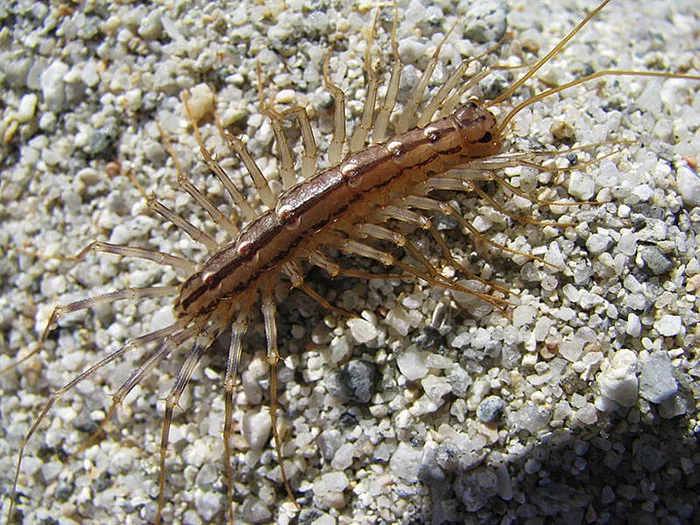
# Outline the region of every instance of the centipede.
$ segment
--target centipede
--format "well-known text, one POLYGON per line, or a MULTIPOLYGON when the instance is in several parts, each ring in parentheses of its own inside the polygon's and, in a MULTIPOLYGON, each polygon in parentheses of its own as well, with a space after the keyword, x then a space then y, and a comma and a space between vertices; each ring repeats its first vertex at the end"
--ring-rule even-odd
MULTIPOLYGON (((570 6, 505 2, 419 6, 416 2, 348 5, 220 5, 184 12, 185 6, 113 6, 106 12, 63 8, 54 34, 62 43, 91 42, 86 52, 42 51, 40 81, 11 87, 3 133, 1 351, 3 520, 9 523, 428 523, 463 522, 497 523, 529 517, 620 516, 620 503, 570 474, 576 469, 590 480, 612 465, 609 452, 655 447, 638 436, 662 435, 691 456, 697 374, 697 220, 698 80, 697 16, 690 5, 660 2, 650 13, 630 2, 607 0, 570 6), (649 386, 650 365, 667 372, 664 392, 649 386), (615 25, 623 17, 640 22, 615 25)), ((695 501, 692 485, 650 467, 642 485, 669 483, 659 497, 682 519, 691 515, 670 503, 680 493, 695 501)), ((674 450, 665 460, 677 473, 689 470, 674 450)), ((27 44, 17 55, 19 67, 36 51, 27 44)), ((643 493, 628 497, 646 512, 643 493)))

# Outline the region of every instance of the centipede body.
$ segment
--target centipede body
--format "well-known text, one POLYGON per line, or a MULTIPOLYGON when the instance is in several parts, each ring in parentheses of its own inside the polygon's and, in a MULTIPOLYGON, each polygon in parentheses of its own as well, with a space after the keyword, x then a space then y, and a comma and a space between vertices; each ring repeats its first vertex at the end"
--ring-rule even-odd
MULTIPOLYGON (((42 180, 44 175, 49 176, 54 170, 50 169, 52 160, 48 158, 44 160, 47 169, 42 174, 42 179, 32 179, 32 183, 27 185, 27 189, 36 201, 44 203, 59 202, 60 205, 48 205, 43 209, 37 210, 45 220, 31 218, 20 220, 15 218, 17 212, 11 211, 13 219, 7 222, 6 232, 11 232, 10 225, 18 223, 23 225, 22 232, 32 232, 33 226, 27 226, 28 223, 37 224, 41 222, 52 225, 49 233, 40 233, 35 238, 34 244, 44 246, 48 254, 55 253, 75 253, 85 245, 85 241, 99 237, 102 232, 109 231, 116 237, 121 236, 123 238, 131 236, 140 239, 149 238, 153 244, 158 245, 159 249, 172 248, 169 244, 172 231, 159 231, 159 221, 150 218, 136 215, 142 205, 142 201, 128 182, 122 178, 109 180, 95 173, 102 164, 83 165, 84 171, 73 168, 74 172, 78 173, 78 183, 74 182, 72 188, 78 187, 76 191, 55 191, 57 189, 66 187, 65 180, 60 178, 51 182, 42 180), (100 202, 108 202, 107 210, 100 208, 100 202), (89 221, 95 221, 92 226, 89 221), (81 204, 74 204, 79 200, 81 204), (87 217, 94 217, 87 221, 87 217), (97 232, 93 231, 97 225, 97 232), (115 192, 112 187, 116 188, 115 192)), ((82 457, 89 463, 95 461, 95 466, 81 471, 81 460, 65 462, 73 466, 61 467, 61 474, 55 475, 59 462, 55 460, 49 462, 49 467, 44 467, 50 486, 54 483, 58 483, 57 488, 64 488, 72 483, 65 478, 71 476, 65 474, 64 468, 78 468, 73 483, 77 486, 68 497, 68 502, 82 501, 82 505, 86 505, 85 493, 81 493, 78 487, 85 487, 89 485, 96 496, 98 509, 103 502, 104 508, 114 517, 113 511, 125 513, 119 517, 115 517, 116 522, 129 522, 127 517, 131 512, 133 515, 132 520, 138 521, 150 504, 152 509, 153 485, 158 477, 155 472, 159 427, 162 410, 157 407, 157 399, 162 398, 165 391, 161 386, 163 382, 159 379, 149 379, 136 397, 128 402, 125 409, 127 416, 132 412, 133 416, 120 430, 124 433, 115 439, 109 437, 99 446, 99 450, 87 450, 82 457), (88 481, 92 476, 96 476, 105 471, 104 457, 119 457, 119 453, 130 458, 129 468, 125 467, 123 471, 117 466, 112 468, 108 476, 99 478, 90 485, 88 481), (143 489, 137 494, 132 493, 127 487, 126 481, 133 476, 141 479, 143 489), (95 488, 101 484, 110 486, 101 491, 95 488), (108 503, 99 499, 104 498, 108 503)), ((202 516, 206 516, 208 502, 218 494, 219 488, 216 471, 221 478, 221 466, 205 466, 200 463, 201 450, 217 451, 217 443, 220 443, 220 423, 215 421, 215 416, 222 417, 222 405, 217 406, 217 387, 220 393, 221 374, 213 366, 205 369, 204 373, 196 378, 193 388, 193 398, 190 403, 182 402, 183 406, 186 410, 182 416, 178 416, 176 433, 174 440, 173 449, 170 454, 174 465, 187 464, 190 468, 171 468, 169 474, 169 497, 179 509, 186 508, 202 516), (181 485, 192 487, 193 491, 180 490, 181 485), (178 476, 177 471, 183 470, 183 477, 178 476), (207 482, 207 476, 215 481, 207 482), (189 505, 188 501, 196 501, 189 505), (191 421, 196 421, 195 425, 191 421), (204 439, 200 438, 204 434, 204 439)), ((9 401, 3 394, 3 418, 7 417, 6 414, 13 413, 25 404, 34 405, 36 392, 41 390, 44 381, 50 381, 52 386, 49 390, 64 383, 71 376, 78 372, 81 367, 90 363, 90 359, 79 344, 83 341, 89 345, 86 350, 90 350, 90 344, 97 350, 109 348, 114 344, 113 337, 122 337, 127 335, 123 332, 127 330, 130 336, 139 336, 148 330, 146 324, 154 313, 156 317, 165 315, 169 304, 145 303, 136 305, 125 305, 106 312, 102 311, 81 316, 75 322, 78 327, 85 325, 85 329, 61 329, 57 336, 57 343, 65 348, 62 358, 57 361, 66 367, 62 369, 56 369, 53 356, 58 355, 57 351, 48 353, 47 362, 34 363, 23 370, 22 397, 17 401, 9 401)), ((314 436, 312 427, 316 423, 313 414, 319 411, 312 403, 319 403, 318 392, 294 380, 292 365, 298 374, 302 374, 309 380, 317 379, 331 373, 332 363, 323 363, 324 359, 323 352, 314 347, 308 348, 308 341, 323 341, 329 339, 336 341, 348 341, 353 345, 353 335, 340 332, 342 325, 333 326, 337 321, 329 318, 325 321, 319 321, 321 314, 316 313, 314 319, 315 325, 308 327, 303 324, 307 319, 303 316, 291 316, 291 327, 287 328, 292 337, 287 345, 281 345, 284 352, 290 354, 290 368, 283 370, 281 382, 286 385, 287 389, 280 392, 289 412, 296 413, 311 409, 311 414, 305 418, 295 419, 294 428, 289 429, 289 435, 302 442, 306 439, 312 441, 314 436), (306 432, 307 428, 312 429, 306 432)), ((13 266, 8 270, 11 275, 20 276, 8 292, 3 295, 3 300, 6 306, 5 311, 12 314, 21 313, 20 320, 10 322, 11 332, 5 337, 9 347, 14 348, 25 345, 32 338, 29 334, 34 325, 35 308, 45 312, 54 300, 40 299, 30 299, 30 295, 39 294, 53 295, 67 291, 73 292, 75 288, 65 276, 63 266, 56 262, 42 262, 40 267, 31 267, 27 268, 23 265, 33 264, 28 257, 20 256, 12 263, 19 266, 13 266), (48 276, 40 277, 38 272, 46 268, 52 273, 48 276), (35 279, 42 279, 40 289, 33 283, 35 279), (6 305, 22 304, 21 308, 6 305)), ((378 336, 370 341, 363 347, 355 345, 360 356, 373 360, 386 370, 392 369, 396 372, 396 366, 390 362, 391 357, 399 343, 396 334, 376 320, 376 311, 379 306, 386 303, 385 295, 388 294, 390 298, 393 290, 400 289, 413 301, 422 294, 417 289, 411 294, 407 294, 410 287, 405 284, 400 285, 396 283, 373 283, 367 286, 358 285, 345 291, 344 295, 340 298, 341 306, 360 301, 358 311, 364 311, 366 316, 379 327, 378 336), (389 343, 386 347, 382 344, 385 340, 389 343)), ((119 265, 115 262, 100 262, 91 260, 77 266, 75 270, 71 270, 73 278, 90 290, 103 286, 107 289, 124 287, 126 285, 141 284, 139 280, 147 282, 154 279, 167 278, 168 269, 156 269, 157 273, 153 275, 146 265, 125 261, 119 265), (90 270, 92 264, 102 264, 99 271, 90 270), (114 276, 118 279, 114 284, 110 284, 114 276), (159 273, 167 274, 163 277, 159 273)), ((129 143, 141 142, 146 147, 147 153, 143 156, 134 155, 129 158, 132 168, 142 174, 142 181, 153 175, 155 180, 159 180, 158 185, 159 198, 166 200, 176 199, 175 192, 168 186, 173 183, 172 170, 167 176, 170 180, 160 181, 154 172, 154 166, 160 166, 165 162, 166 156, 160 147, 154 125, 146 123, 145 130, 136 131, 132 134, 131 130, 121 135, 121 147, 126 148, 129 143)), ((653 192, 657 191, 664 195, 670 193, 669 184, 663 181, 664 166, 669 166, 663 162, 654 163, 647 156, 658 153, 663 158, 675 153, 686 156, 692 154, 692 140, 680 140, 676 151, 664 141, 656 142, 658 137, 653 140, 657 146, 646 149, 643 152, 622 161, 623 166, 632 168, 636 165, 653 166, 658 170, 658 174, 650 179, 644 179, 647 185, 653 192), (682 148, 686 148, 685 152, 682 148)), ((69 395, 64 401, 66 407, 75 398, 79 408, 60 410, 55 420, 58 427, 48 431, 46 448, 50 454, 52 445, 61 449, 70 448, 61 442, 62 439, 69 439, 72 447, 77 447, 85 436, 76 436, 70 433, 70 425, 76 415, 79 417, 94 410, 100 410, 100 402, 92 401, 95 406, 85 403, 81 409, 80 401, 81 395, 69 395)), ((580 91, 576 91, 576 96, 566 97, 562 100, 555 100, 551 103, 562 106, 552 109, 561 115, 561 107, 567 108, 563 112, 567 117, 571 115, 574 122, 572 126, 582 142, 594 142, 598 141, 596 133, 602 133, 602 140, 608 137, 599 130, 606 125, 595 120, 603 117, 602 113, 596 115, 595 110, 591 110, 594 114, 594 122, 599 125, 591 127, 591 135, 584 135, 586 125, 575 119, 583 119, 578 108, 582 105, 581 98, 585 99, 582 104, 587 105, 585 98, 594 96, 594 89, 580 91)), ((187 138, 181 136, 189 132, 177 126, 182 126, 181 121, 174 116, 177 112, 178 102, 175 97, 180 89, 171 88, 171 97, 164 100, 163 107, 167 109, 160 116, 161 122, 167 129, 172 141, 187 142, 187 138), (172 111, 170 115, 168 109, 172 111)), ((399 478, 398 485, 389 485, 387 478, 386 492, 381 495, 386 498, 390 498, 392 494, 406 490, 410 496, 405 508, 407 513, 413 512, 415 516, 420 515, 421 502, 425 496, 422 489, 410 481, 403 481, 399 478)), ((241 479, 237 479, 237 488, 245 491, 251 480, 263 480, 263 492, 259 501, 268 502, 275 490, 279 489, 279 485, 274 482, 265 481, 265 475, 247 472, 243 465, 237 463, 233 466, 240 469, 241 479)), ((644 112, 639 116, 630 116, 630 123, 633 129, 629 136, 638 137, 640 131, 633 126, 638 125, 653 137, 653 132, 662 133, 664 127, 668 121, 668 117, 664 117, 662 111, 656 114, 662 114, 661 123, 654 128, 652 111, 644 112)), ((514 134, 522 147, 527 148, 536 147, 538 141, 546 141, 547 138, 538 137, 533 129, 537 124, 530 125, 526 119, 522 119, 521 124, 516 123, 514 134)), ((364 507, 353 496, 347 496, 352 502, 339 510, 330 512, 336 512, 349 520, 354 514, 356 519, 363 512, 375 512, 378 517, 384 515, 387 511, 380 501, 375 502, 375 506, 369 505, 370 510, 360 510, 364 507)), ((347 410, 336 404, 332 412, 334 414, 348 413, 356 419, 361 415, 360 428, 366 425, 371 428, 382 429, 381 408, 376 408, 376 414, 347 410)), ((209 179, 204 174, 204 169, 193 167, 197 149, 186 146, 175 147, 179 156, 192 154, 190 158, 184 160, 188 169, 188 173, 192 173, 198 182, 206 185, 209 179)), ((496 328, 489 328, 484 324, 467 319, 461 319, 459 313, 457 315, 459 322, 464 322, 463 333, 471 333, 481 335, 486 332, 493 337, 493 329, 499 329, 506 330, 508 325, 505 317, 496 328)), ((30 502, 46 501, 50 508, 54 509, 54 514, 64 512, 70 503, 61 504, 59 499, 49 496, 41 496, 38 492, 39 484, 33 487, 23 487, 23 494, 27 494, 29 490, 34 490, 30 502)), ((524 285, 528 283, 527 274, 523 275, 523 269, 516 267, 503 275, 503 280, 513 286, 524 285)), ((368 483, 366 473, 372 471, 371 462, 360 461, 356 459, 352 466, 358 470, 356 471, 360 493, 364 483, 368 483), (365 472, 365 477, 361 476, 365 472)), ((97 391, 112 392, 118 385, 119 374, 123 376, 129 371, 128 364, 115 370, 114 376, 108 380, 106 384, 97 385, 97 391)), ((430 315, 439 301, 442 293, 433 291, 424 304, 416 309, 424 316, 430 315)), ((555 39, 563 34, 566 23, 574 22, 580 18, 580 13, 564 14, 565 21, 561 22, 563 28, 553 27, 557 24, 553 24, 548 28, 552 33, 551 37, 555 39)), ((565 60, 573 60, 574 64, 573 68, 580 67, 575 61, 587 53, 578 50, 586 47, 584 42, 579 44, 573 43, 569 54, 565 55, 565 60), (571 58, 572 54, 576 58, 571 58)), ((194 245, 182 239, 176 240, 183 253, 193 258, 197 256, 197 250, 194 245)), ((266 448, 262 454, 261 463, 269 467, 268 471, 274 471, 276 464, 271 450, 266 448)), ((159 369, 157 373, 164 377, 173 376, 177 371, 177 362, 170 365, 166 364, 163 369, 159 369)), ((575 316, 596 315, 601 316, 594 305, 592 315, 590 309, 586 309, 578 302, 578 309, 574 309, 575 316)), ((683 41, 678 29, 664 25, 664 35, 668 35, 669 42, 673 38, 683 41)), ((590 211, 588 216, 582 215, 582 221, 587 217, 607 217, 606 213, 617 213, 604 207, 594 211, 590 211)), ((664 200, 653 196, 651 202, 658 206, 668 206, 673 214, 678 201, 661 202, 664 200)), ((246 108, 254 108, 256 103, 254 86, 247 86, 244 94, 248 96, 250 101, 246 108)), ((265 142, 265 131, 264 126, 255 133, 251 147, 256 148, 256 142, 265 142)), ((255 377, 256 370, 260 369, 260 355, 256 355, 249 370, 251 378, 255 377)), ((616 161, 612 166, 608 163, 602 163, 602 166, 593 166, 588 170, 614 170, 614 166, 620 163, 616 161)), ((572 258, 568 263, 575 275, 578 268, 585 273, 586 266, 577 267, 579 260, 572 258)), ((625 217, 616 216, 611 219, 610 228, 620 228, 625 217)), ((489 378, 488 370, 483 370, 476 373, 477 380, 486 381, 486 377, 497 382, 498 378, 489 378)), ((328 512, 323 503, 311 504, 311 510, 318 512, 328 512)), ((386 376, 383 381, 394 381, 402 388, 411 389, 401 382, 401 377, 393 378, 386 376)), ((53 153, 61 152, 66 145, 60 141, 48 143, 55 146, 53 153)), ((310 479, 319 480, 329 472, 321 470, 310 475, 310 479)), ((12 453, 3 454, 3 460, 8 462, 6 471, 11 471, 12 453)), ((248 124, 255 130, 257 116, 252 109, 248 124)), ((567 67, 559 66, 557 61, 551 67, 553 71, 552 75, 557 75, 556 71, 567 71, 567 67)), ((85 295, 69 295, 61 297, 61 302, 67 302, 85 295)), ((17 388, 16 380, 0 378, 8 384, 8 388, 17 388)), ((251 414, 258 410, 260 406, 248 407, 240 408, 251 414)), ((269 162, 274 162, 270 156, 259 160, 263 168, 269 162)), ((381 471, 381 466, 387 467, 388 462, 386 458, 375 467, 381 471)), ((125 94, 124 98, 117 97, 117 102, 126 104, 129 98, 125 94)), ((8 444, 18 438, 15 434, 9 434, 7 440, 8 444)), ((208 16, 215 18, 213 11, 214 7, 210 5, 208 13, 204 18, 208 16)), ((259 329, 253 328, 253 340, 257 336, 259 341, 259 329)), ((418 322, 418 326, 422 327, 428 323, 428 318, 418 322)), ((284 494, 280 492, 280 505, 284 506, 285 498, 284 494)), ((221 189, 209 186, 209 191, 214 194, 221 189)), ((611 45, 607 47, 598 43, 595 48, 611 49, 611 45)), ((604 346, 611 341, 602 340, 595 343, 604 346)), ((258 59, 267 56, 259 50, 257 54, 258 59)), ((680 104, 692 104, 691 100, 683 99, 680 104)), ((547 235, 565 235, 560 232, 548 232, 547 235)), ((23 236, 18 238, 13 238, 13 243, 20 243, 23 236)), ((548 122, 545 117, 545 122, 540 129, 546 130, 548 122)), ((349 91, 348 101, 354 100, 353 93, 349 91)), ((557 319, 555 323, 567 324, 564 319, 557 319)), ((525 31, 521 42, 527 42, 527 35, 525 31)), ((675 115, 680 110, 677 106, 671 111, 675 115)), ((34 475, 32 479, 36 484, 40 476, 34 475)), ((533 372, 525 366, 523 374, 533 372)), ((603 66, 608 57, 601 55, 603 66)), ((71 158, 71 162, 79 163, 81 159, 75 159, 71 158)), ((250 387, 251 391, 247 392, 253 397, 254 387, 250 387)), ((269 12, 270 16, 279 16, 279 13, 269 12)), ((533 321, 531 327, 534 331, 537 324, 533 321)), ((328 402, 329 398, 325 395, 322 402, 328 402)), ((678 57, 679 62, 683 62, 682 53, 678 57)), ((202 220, 203 215, 201 215, 193 220, 202 220)), ((642 89, 645 84, 640 83, 638 89, 642 89)), ((568 334, 562 326, 561 330, 563 334, 568 334)), ((426 429, 430 428, 429 423, 424 423, 426 429)), ((307 487, 306 492, 301 491, 302 495, 310 492, 307 487)), ((685 20, 682 15, 678 15, 681 21, 685 20)), ((95 515, 95 520, 104 519, 95 515)), ((264 148, 258 148, 257 152, 262 152, 264 148)), ((92 388, 86 386, 88 394, 92 388)), ((528 293, 534 293, 529 286, 528 293)), ((669 64, 669 69, 673 69, 673 64, 669 64)), ((239 105, 238 110, 242 110, 243 105, 239 105)), ((612 6, 616 9, 623 9, 618 6, 612 6)), ((362 63, 358 56, 357 64, 362 63)), ((460 330, 454 327, 455 334, 460 330)), ((255 45, 251 45, 251 50, 255 49, 255 45)), ((40 519, 38 513, 34 519, 40 519)), ((398 483, 394 478, 391 483, 398 483)), ((546 48, 548 46, 542 43, 542 47, 546 48)), ((5 189, 13 189, 11 187, 5 186, 5 189)), ((679 131, 684 132, 682 125, 679 131)), ((358 41, 362 41, 362 37, 358 37, 358 41)), ((312 84, 312 80, 308 80, 308 84, 312 84)), ((100 395, 100 399, 104 399, 104 395, 100 395)), ((275 474, 273 472, 270 476, 274 478, 275 474)), ((528 6, 522 12, 527 12, 528 6)), ((616 309, 624 306, 615 306, 616 309)), ((330 499, 325 501, 326 506, 328 502, 330 499)), ((277 77, 275 81, 281 81, 277 77)), ((538 111, 546 111, 538 108, 538 111)), ((384 479, 380 475, 378 479, 384 479)), ((13 356, 15 351, 10 352, 13 356)), ((250 196, 254 198, 251 191, 250 196)), ((395 295, 393 300, 397 301, 395 295)), ((249 62, 247 67, 251 67, 249 62)), ((633 84, 632 89, 636 89, 633 84)), ((12 208, 8 204, 8 209, 12 208)), ((300 477, 305 478, 305 474, 300 477)), ((200 213, 197 209, 196 213, 200 213)))

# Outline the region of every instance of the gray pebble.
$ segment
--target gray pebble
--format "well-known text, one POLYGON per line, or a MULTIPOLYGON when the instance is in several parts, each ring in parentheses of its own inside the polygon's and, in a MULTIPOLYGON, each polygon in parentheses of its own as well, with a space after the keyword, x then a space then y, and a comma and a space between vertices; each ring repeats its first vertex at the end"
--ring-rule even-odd
POLYGON ((484 423, 490 423, 496 419, 501 411, 505 406, 505 401, 497 396, 488 396, 478 405, 476 412, 477 418, 484 423))
POLYGON ((671 361, 666 352, 660 351, 652 354, 643 366, 640 376, 640 386, 639 388, 640 396, 654 403, 660 403, 674 395, 678 390, 678 385, 673 373, 674 370, 671 361))
POLYGON ((641 250, 641 258, 652 273, 657 276, 667 274, 673 267, 673 263, 669 259, 665 257, 657 247, 653 246, 647 246, 641 250))
POLYGON ((376 365, 368 361, 354 360, 339 368, 335 375, 335 380, 337 388, 332 392, 335 396, 347 401, 365 404, 370 402, 372 397, 376 391, 376 384, 379 374, 376 365))

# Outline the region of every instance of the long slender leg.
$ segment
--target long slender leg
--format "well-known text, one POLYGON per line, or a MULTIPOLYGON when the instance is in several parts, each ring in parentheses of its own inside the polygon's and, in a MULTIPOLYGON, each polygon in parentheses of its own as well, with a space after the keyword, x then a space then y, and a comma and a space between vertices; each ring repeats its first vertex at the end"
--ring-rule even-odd
POLYGON ((45 346, 50 334, 56 327, 60 319, 67 314, 105 304, 110 304, 118 301, 127 300, 133 301, 147 298, 168 296, 176 294, 179 290, 179 286, 157 286, 159 287, 136 288, 128 288, 91 297, 67 304, 54 307, 50 315, 45 328, 35 348, 16 362, 5 368, 0 370, 0 374, 17 366, 35 355, 45 346))
POLYGON ((267 344, 267 360, 270 366, 270 409, 273 435, 280 468, 281 476, 289 497, 292 502, 299 508, 298 502, 296 503, 293 491, 289 483, 284 465, 284 460, 282 455, 281 444, 278 427, 277 412, 277 364, 280 359, 280 355, 278 351, 277 340, 276 307, 272 286, 262 291, 262 298, 261 311, 263 315, 267 344))
POLYGON ((282 112, 282 117, 292 116, 296 117, 299 123, 303 144, 302 166, 301 168, 302 178, 307 179, 315 174, 318 155, 318 150, 311 125, 309 114, 303 106, 294 106, 282 112))
POLYGON ((394 16, 392 25, 391 40, 393 64, 387 89, 384 100, 379 109, 374 127, 372 131, 372 141, 375 143, 384 142, 388 137, 388 128, 389 120, 396 104, 397 98, 403 66, 398 50, 397 30, 398 24, 398 4, 394 1, 394 16))
POLYGON ((513 292, 506 288, 481 277, 471 271, 456 259, 452 253, 448 244, 429 218, 410 210, 393 206, 387 206, 380 210, 380 216, 384 219, 391 219, 410 224, 428 231, 440 247, 443 253, 444 257, 462 273, 468 277, 489 286, 494 289, 506 294, 512 294, 513 292))
POLYGON ((284 130, 281 114, 269 105, 265 103, 262 85, 262 71, 258 62, 256 70, 258 79, 258 87, 259 103, 263 114, 269 118, 273 131, 280 161, 280 171, 281 179, 284 189, 292 187, 296 182, 296 178, 294 174, 294 159, 290 145, 284 130))
POLYGON ((247 330, 249 313, 248 309, 242 307, 235 322, 233 323, 228 355, 226 374, 224 382, 225 408, 225 416, 223 434, 224 439, 225 471, 227 486, 227 512, 229 516, 229 523, 234 524, 234 495, 231 439, 233 424, 233 408, 234 404, 233 393, 242 351, 242 339, 247 330))
MULTIPOLYGON (((169 153, 172 159, 176 169, 178 186, 191 196, 200 207, 204 209, 216 224, 221 227, 228 233, 231 238, 235 238, 238 232, 238 227, 207 198, 199 189, 194 186, 186 175, 169 140, 157 121, 156 122, 164 146, 169 153)), ((200 150, 207 151, 201 142, 198 126, 194 122, 193 124, 196 130, 196 135, 200 144, 200 150)), ((206 160, 212 157, 208 154, 204 156, 206 160)))
POLYGON ((352 313, 346 311, 333 305, 305 283, 303 278, 303 274, 300 267, 296 264, 292 262, 288 262, 283 266, 282 270, 289 278, 293 288, 297 288, 301 290, 324 307, 325 308, 347 317, 355 317, 352 313))
POLYGON ((399 118, 395 127, 395 132, 398 134, 403 133, 409 129, 415 127, 417 121, 418 109, 422 101, 423 96, 436 66, 437 66, 442 47, 455 27, 456 22, 447 32, 436 48, 419 82, 415 87, 409 99, 406 103, 399 118))
POLYGON ((404 279, 413 276, 408 274, 388 273, 373 273, 349 268, 345 268, 327 258, 320 250, 317 250, 309 256, 309 262, 314 265, 324 270, 333 278, 340 276, 361 279, 404 279))
POLYGON ((553 264, 540 257, 513 249, 491 240, 479 233, 477 229, 458 212, 453 206, 427 197, 417 196, 410 196, 401 200, 408 207, 426 210, 436 212, 454 217, 460 224, 464 228, 472 234, 487 244, 499 250, 528 258, 528 259, 538 261, 548 266, 553 264))
POLYGON ((63 261, 79 262, 85 259, 88 254, 95 253, 108 253, 121 256, 139 258, 155 262, 160 265, 167 265, 172 267, 190 272, 194 272, 198 268, 196 264, 184 258, 155 250, 149 249, 118 245, 101 241, 93 241, 74 256, 56 255, 45 255, 37 251, 19 246, 11 246, 12 249, 24 254, 43 259, 55 259, 63 261))
POLYGON ((217 251, 219 246, 215 239, 208 234, 201 230, 157 200, 154 194, 148 195, 144 189, 132 173, 127 172, 127 174, 145 199, 148 207, 163 218, 171 223, 189 235, 194 241, 202 244, 211 252, 217 251))
POLYGON ((330 164, 335 165, 339 163, 342 157, 346 136, 345 101, 345 97, 344 92, 330 79, 330 67, 331 49, 327 54, 324 61, 323 70, 324 85, 332 94, 334 101, 334 127, 328 153, 330 164))
MULTIPOLYGON (((97 362, 50 395, 49 399, 23 439, 19 449, 10 503, 10 509, 8 515, 11 516, 17 490, 18 481, 25 450, 31 439, 55 403, 59 401, 62 396, 84 380, 90 377, 99 370, 135 348, 140 347, 152 342, 171 337, 181 328, 177 323, 164 328, 144 335, 130 341, 116 351, 97 362)), ((100 433, 107 421, 111 420, 112 410, 110 414, 105 417, 99 427, 90 437, 84 445, 80 447, 78 453, 85 449, 94 441, 94 437, 100 433)))
POLYGON ((206 333, 201 333, 196 339, 190 352, 184 362, 170 391, 165 400, 165 410, 161 436, 159 470, 160 468, 159 483, 159 491, 157 513, 154 521, 156 525, 160 523, 163 509, 165 504, 166 472, 166 459, 168 443, 174 408, 178 406, 179 400, 190 380, 205 351, 213 342, 214 337, 206 333))
POLYGON ((372 29, 368 38, 364 61, 367 78, 367 89, 361 118, 354 130, 350 140, 350 153, 358 151, 364 147, 368 135, 371 128, 374 114, 379 83, 375 70, 372 64, 371 53, 371 49, 379 18, 380 11, 378 7, 376 13, 372 29))
POLYGON ((409 265, 397 259, 390 254, 358 241, 354 239, 347 239, 341 246, 342 251, 346 253, 363 257, 375 260, 385 265, 397 267, 405 272, 421 279, 433 285, 453 290, 464 292, 480 298, 499 309, 503 309, 508 306, 512 306, 512 303, 497 297, 470 289, 439 275, 435 275, 429 271, 424 271, 409 265))

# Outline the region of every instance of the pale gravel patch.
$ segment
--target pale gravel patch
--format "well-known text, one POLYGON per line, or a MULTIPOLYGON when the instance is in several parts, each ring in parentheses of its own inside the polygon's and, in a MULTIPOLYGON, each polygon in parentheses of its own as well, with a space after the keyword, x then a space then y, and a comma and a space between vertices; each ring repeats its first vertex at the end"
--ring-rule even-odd
MULTIPOLYGON (((552 217, 581 224, 572 230, 518 230, 506 238, 518 249, 545 247, 540 255, 567 266, 561 271, 531 269, 522 259, 496 256, 489 263, 496 279, 522 290, 513 316, 488 311, 476 321, 447 301, 443 291, 387 282, 344 284, 333 303, 357 313, 388 309, 392 321, 362 319, 361 345, 352 325, 303 301, 284 310, 294 337, 280 343, 290 357, 279 376, 290 415, 285 450, 305 460, 290 467, 305 522, 345 523, 466 521, 476 511, 482 524, 552 515, 561 520, 614 522, 621 514, 689 522, 698 503, 697 398, 697 285, 685 279, 699 273, 697 234, 696 183, 680 159, 700 152, 697 127, 700 99, 682 82, 623 78, 600 90, 590 85, 536 105, 513 124, 515 146, 526 150, 550 143, 559 121, 569 121, 580 144, 619 138, 635 140, 622 154, 587 168, 576 192, 612 203, 594 208, 554 208, 552 217), (322 385, 350 355, 380 367, 379 388, 367 407, 342 403, 322 385), (332 455, 323 462, 318 434, 340 429, 338 465, 355 457, 342 484, 332 455), (644 393, 659 406, 629 392, 634 375, 663 376, 663 392, 644 393), (477 409, 495 393, 507 403, 490 426, 476 420, 477 409), (419 383, 465 394, 436 396, 447 405, 439 409, 419 383), (634 464, 642 474, 627 480, 616 466, 634 464), (629 349, 641 360, 634 372, 630 370, 629 349), (462 374, 430 357, 435 354, 460 368, 462 374), (620 403, 633 409, 613 413, 620 403)), ((119 239, 201 259, 202 249, 158 221, 140 216, 144 201, 126 177, 107 177, 107 162, 118 160, 164 201, 200 224, 204 216, 174 187, 175 174, 159 141, 155 116, 166 130, 186 171, 212 195, 224 194, 202 166, 179 100, 180 90, 202 84, 215 87, 225 124, 242 126, 257 157, 273 136, 259 115, 254 69, 257 58, 282 95, 322 108, 328 99, 319 77, 329 32, 337 26, 348 39, 348 50, 334 52, 334 76, 352 91, 347 100, 357 115, 363 51, 368 17, 350 9, 321 16, 315 7, 303 12, 303 2, 226 6, 208 1, 175 15, 164 2, 151 9, 118 4, 102 8, 97 26, 76 6, 73 16, 27 2, 27 27, 48 28, 41 38, 11 39, 0 51, 22 58, 4 70, 3 135, 16 133, 9 149, 3 150, 0 244, 25 245, 48 254, 75 254, 92 239, 119 239), (66 49, 50 45, 54 26, 63 31, 66 49), (301 39, 293 29, 308 28, 301 39)), ((142 351, 66 396, 30 447, 20 481, 25 522, 141 523, 153 518, 163 400, 181 360, 169 360, 129 396, 109 436, 74 459, 59 462, 56 449, 74 453, 105 413, 109 398, 143 355, 142 351)), ((18 445, 49 393, 127 339, 147 332, 168 301, 146 301, 67 316, 53 348, 15 372, 0 376, 2 425, 0 460, 5 511, 18 445)), ((1 367, 36 340, 53 305, 126 286, 173 281, 176 272, 145 263, 93 256, 77 265, 13 254, 0 260, 1 367)), ((692 63, 696 2, 659 2, 639 7, 637 2, 614 2, 541 76, 560 83, 593 68, 675 68, 692 63)), ((169 455, 169 513, 184 523, 222 522, 222 359, 202 364, 175 420, 169 455)), ((284 523, 295 514, 281 485, 278 463, 270 446, 238 454, 236 468, 239 521, 284 523)), ((539 3, 511 2, 508 27, 543 53, 591 8, 592 2, 539 3)), ((402 50, 418 68, 426 66, 422 46, 431 49, 440 39, 432 20, 439 20, 451 3, 438 1, 426 17, 416 1, 403 9, 412 22, 401 25, 402 50), (410 35, 418 22, 425 40, 410 35)), ((259 350, 237 395, 236 423, 259 409, 267 370, 259 350)), ((445 45, 445 55, 455 65, 470 42, 445 45)), ((342 284, 320 278, 312 283, 328 293, 342 284)), ((264 172, 273 171, 277 161, 267 153, 259 160, 264 172)), ((261 327, 256 324, 250 341, 262 348, 261 327)), ((208 146, 223 154, 222 143, 209 133, 208 146)), ((233 445, 245 450, 244 437, 237 433, 233 445)), ((535 174, 519 173, 524 184, 535 174)), ((197 111, 207 112, 206 95, 197 111)))

